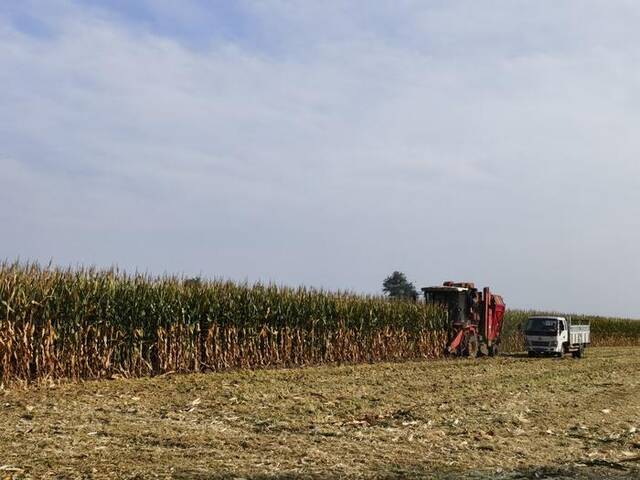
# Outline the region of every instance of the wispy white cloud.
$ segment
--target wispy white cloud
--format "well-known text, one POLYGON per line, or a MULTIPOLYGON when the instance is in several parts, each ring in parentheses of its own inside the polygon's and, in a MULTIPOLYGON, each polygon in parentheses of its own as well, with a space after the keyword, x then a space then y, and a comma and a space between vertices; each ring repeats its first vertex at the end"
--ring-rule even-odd
POLYGON ((38 19, 46 36, 16 24, 16 11, 0 11, 0 221, 10 226, 0 240, 1 254, 69 263, 83 262, 162 271, 167 270, 372 291, 388 271, 398 267, 422 284, 458 277, 496 285, 512 304, 640 316, 632 285, 640 280, 634 245, 640 240, 637 150, 640 144, 634 128, 639 116, 637 35, 635 27, 640 9, 632 2, 376 2, 274 2, 240 2, 223 35, 187 37, 194 15, 218 25, 228 15, 194 1, 175 13, 172 2, 148 4, 156 20, 145 22, 132 12, 66 2, 27 6, 18 13, 38 19), (172 15, 180 28, 168 32, 163 23, 172 15), (243 16, 235 36, 228 31, 243 16))

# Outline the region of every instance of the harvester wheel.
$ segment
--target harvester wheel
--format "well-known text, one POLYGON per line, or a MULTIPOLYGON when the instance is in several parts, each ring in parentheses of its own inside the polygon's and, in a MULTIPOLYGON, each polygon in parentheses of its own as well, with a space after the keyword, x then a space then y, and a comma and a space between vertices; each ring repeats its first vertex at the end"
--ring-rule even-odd
POLYGON ((489 355, 492 357, 498 356, 499 352, 499 348, 497 344, 493 344, 489 349, 489 355))
POLYGON ((476 334, 469 334, 467 338, 467 344, 466 353, 469 358, 476 358, 478 354, 479 348, 479 343, 478 338, 476 334))

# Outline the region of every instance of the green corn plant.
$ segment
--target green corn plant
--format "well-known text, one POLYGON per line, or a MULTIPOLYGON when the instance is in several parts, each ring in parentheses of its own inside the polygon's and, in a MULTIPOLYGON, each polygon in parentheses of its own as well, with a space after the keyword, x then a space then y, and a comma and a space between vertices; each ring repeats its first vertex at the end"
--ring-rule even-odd
MULTIPOLYGON (((192 281, 173 276, 158 277, 92 268, 66 269, 5 262, 0 265, 0 382, 33 381, 62 378, 77 379, 102 378, 117 374, 125 376, 153 375, 169 372, 216 371, 235 368, 287 367, 337 362, 367 362, 441 357, 449 334, 445 311, 423 303, 390 300, 379 296, 356 295, 349 292, 330 292, 309 288, 293 288, 259 283, 252 285, 218 280, 192 281)), ((598 317, 573 316, 577 320, 591 320, 594 345, 640 345, 640 322, 598 317)), ((521 351, 524 347, 520 326, 532 312, 514 311, 506 313, 502 339, 502 351, 521 351)))
POLYGON ((330 362, 357 362, 441 356, 446 338, 446 319, 442 311, 432 306, 407 302, 391 302, 378 296, 361 296, 350 293, 257 284, 251 285, 216 280, 194 282, 171 276, 160 277, 89 268, 63 269, 5 262, 0 267, 0 377, 3 383, 61 378, 80 379, 106 377, 115 374, 129 376, 152 375, 172 371, 190 371, 306 365, 330 362))

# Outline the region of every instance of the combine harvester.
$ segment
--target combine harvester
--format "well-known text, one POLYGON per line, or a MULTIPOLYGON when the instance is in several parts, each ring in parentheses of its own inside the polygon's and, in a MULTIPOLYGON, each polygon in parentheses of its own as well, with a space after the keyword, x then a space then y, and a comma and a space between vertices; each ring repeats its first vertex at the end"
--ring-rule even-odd
POLYGON ((422 288, 426 303, 440 305, 446 309, 450 327, 450 336, 447 350, 449 354, 474 358, 480 354, 494 356, 498 353, 505 309, 505 305, 501 296, 491 293, 489 288, 485 287, 482 292, 475 288, 474 283, 466 283, 444 282, 443 286, 422 288))

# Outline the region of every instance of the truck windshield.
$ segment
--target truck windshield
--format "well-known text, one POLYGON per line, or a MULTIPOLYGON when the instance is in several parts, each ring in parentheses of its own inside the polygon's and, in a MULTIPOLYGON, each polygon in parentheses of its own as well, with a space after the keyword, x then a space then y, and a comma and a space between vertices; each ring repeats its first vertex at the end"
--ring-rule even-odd
POLYGON ((527 332, 535 332, 556 333, 558 326, 558 319, 538 318, 530 318, 527 323, 525 330, 527 332))

